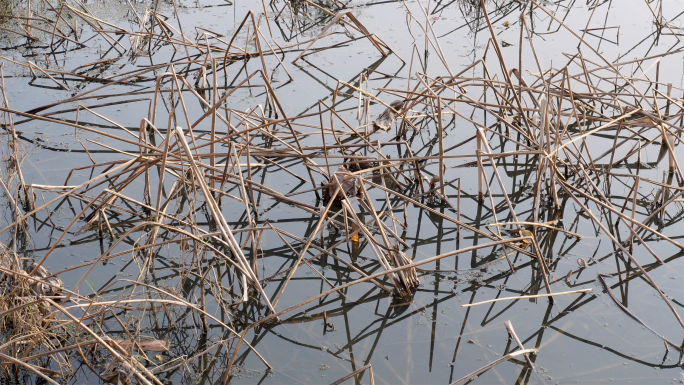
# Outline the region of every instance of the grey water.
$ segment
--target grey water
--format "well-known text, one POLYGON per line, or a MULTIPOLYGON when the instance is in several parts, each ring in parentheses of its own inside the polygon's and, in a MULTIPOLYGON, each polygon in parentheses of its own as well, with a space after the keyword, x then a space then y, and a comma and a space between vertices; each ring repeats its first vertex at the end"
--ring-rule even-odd
MULTIPOLYGON (((543 291, 537 266, 524 255, 516 256, 514 275, 505 262, 464 274, 492 257, 488 248, 427 264, 419 274, 422 285, 411 302, 403 306, 368 282, 315 301, 284 316, 280 324, 251 330, 245 337, 273 367, 272 371, 244 347, 234 367, 228 369, 225 349, 211 349, 205 356, 159 376, 164 383, 220 384, 226 370, 231 384, 327 384, 371 363, 375 384, 449 384, 515 349, 502 323, 510 320, 525 347, 540 349, 532 357, 538 371, 534 372, 520 356, 501 364, 470 382, 474 384, 556 384, 589 383, 646 384, 684 383, 684 372, 675 351, 667 352, 661 340, 623 312, 602 289, 597 274, 617 274, 608 281, 620 301, 651 328, 678 343, 684 335, 676 319, 647 282, 617 254, 613 243, 569 200, 562 206, 565 228, 582 235, 581 239, 545 231, 539 242, 543 253, 552 259, 553 291, 593 288, 593 293, 558 297, 552 305, 545 299, 519 300, 462 308, 462 304, 543 291), (590 264, 567 283, 562 278, 571 270, 577 271, 579 257, 590 264), (324 309, 336 328, 326 331, 321 322, 324 309)), ((103 147, 113 140, 58 123, 62 120, 84 124, 125 138, 123 127, 138 133, 141 119, 148 117, 156 79, 168 66, 131 82, 108 86, 105 92, 122 96, 86 99, 40 108, 102 87, 100 82, 56 76, 70 88, 66 91, 44 76, 34 80, 29 69, 12 63, 31 61, 40 67, 68 71, 99 60, 114 59, 83 73, 94 78, 104 78, 170 62, 193 83, 199 72, 182 64, 187 55, 181 45, 161 44, 148 56, 121 54, 91 28, 79 24, 81 46, 65 42, 55 50, 47 34, 33 31, 42 41, 31 43, 11 32, 0 32, 0 52, 9 107, 17 111, 34 111, 58 121, 48 122, 13 116, 26 153, 21 170, 28 184, 77 185, 94 176, 89 169, 70 171, 91 164, 122 159, 122 153, 103 147), (118 125, 76 108, 114 102, 95 111, 118 125)), ((331 1, 313 2, 331 10, 340 3, 395 52, 384 58, 367 39, 350 40, 339 25, 313 46, 315 52, 292 64, 296 51, 267 61, 270 79, 288 117, 317 112, 320 100, 330 105, 339 80, 355 85, 368 72, 371 92, 389 103, 397 98, 379 89, 404 89, 417 83, 417 71, 433 77, 459 73, 482 58, 494 75, 502 73, 477 1, 331 1), (425 37, 426 31, 439 44, 443 59, 425 37), (420 29, 429 22, 431 30, 420 29)), ((683 49, 684 7, 676 0, 541 1, 542 5, 595 49, 601 57, 583 45, 577 37, 527 1, 487 1, 490 18, 507 65, 534 73, 563 66, 578 52, 595 63, 618 63, 683 49), (536 55, 532 54, 527 36, 521 36, 520 15, 524 5, 536 55), (669 29, 656 28, 653 11, 666 16, 669 29)), ((129 31, 139 31, 138 18, 154 8, 190 36, 201 36, 202 28, 230 38, 250 10, 261 23, 260 31, 281 47, 317 37, 332 17, 304 1, 217 0, 132 2, 108 0, 85 3, 94 15, 129 31)), ((456 225, 419 207, 407 205, 408 228, 401 231, 410 259, 419 260, 486 241, 464 229, 458 239, 456 225)), ((667 263, 660 265, 641 247, 635 256, 681 312, 684 308, 684 266, 679 249, 654 239, 648 245, 667 263)), ((477 200, 477 168, 461 167, 472 159, 448 159, 445 180, 461 180, 461 219, 488 233, 487 224, 494 221, 490 202, 477 200)), ((51 206, 51 218, 42 215, 29 225, 31 248, 23 256, 38 259, 50 249, 85 204, 72 198, 51 206)), ((102 244, 96 230, 70 229, 45 264, 53 273, 97 258, 112 242, 102 244)), ((260 196, 257 225, 269 223, 306 240, 319 218, 288 204, 260 196)), ((125 254, 97 267, 77 290, 86 296, 94 291, 114 296, 126 290, 127 284, 117 278, 136 278, 139 266, 125 254)), ((537 178, 536 163, 500 161, 498 165, 519 216, 532 210, 531 186, 537 178)), ((164 352, 164 360, 193 355, 207 346, 194 330, 172 330, 148 317, 138 326, 152 337, 171 340, 170 352, 164 352)), ((260 244, 260 277, 271 276, 298 257, 274 234, 265 233, 260 244)), ((303 267, 298 270, 278 306, 281 310, 329 289, 316 275, 303 267)), ((251 177, 285 195, 313 187, 281 171, 264 167, 251 177)), ((682 97, 683 53, 664 57, 659 67, 659 82, 674 84, 676 98, 682 97)), ((324 257, 311 262, 336 286, 360 277, 333 259, 324 257)), ((178 271, 170 267, 180 250, 169 248, 156 261, 157 285, 178 284, 178 271)), ((230 108, 244 111, 266 103, 264 93, 243 88, 230 98, 230 108)), ((682 240, 682 206, 678 201, 667 210, 667 222, 658 230, 675 240, 682 240)), ((474 136, 474 127, 459 118, 446 126, 445 148, 474 136)), ((409 145, 416 156, 436 155, 434 128, 414 135, 409 145)), ((666 162, 657 163, 659 146, 644 147, 641 159, 653 167, 639 171, 643 177, 660 181, 666 162)), ((224 200, 221 208, 228 223, 237 229, 249 226, 243 203, 224 200)), ((257 57, 228 66, 221 80, 228 84, 263 66, 257 57)), ((355 257, 357 265, 369 273, 381 271, 369 248, 362 246, 355 257)), ((67 383, 96 385, 101 381, 81 365, 67 383)), ((263 316, 238 307, 229 320, 242 327, 263 316)), ((356 122, 357 94, 336 108, 348 122, 356 122)), ((69 289, 82 277, 88 267, 65 271, 59 275, 69 289)), ((111 221, 116 232, 124 233, 137 218, 124 213, 111 221)), ((591 139, 589 149, 599 154, 612 146, 612 137, 591 139)), ((499 222, 508 215, 500 190, 492 183, 499 222)), ((214 342, 226 337, 225 330, 212 323, 207 339, 214 342)), ((312 192, 296 195, 298 201, 315 206, 323 205, 312 192)), ((616 183, 610 193, 617 199, 628 195, 630 185, 616 183)), ((630 63, 619 68, 639 75, 656 61, 650 60, 637 69, 630 63)), ((283 275, 265 284, 267 295, 276 294, 283 275)), ((131 234, 114 252, 130 248, 142 234, 131 234)), ((352 377, 348 383, 370 384, 368 371, 352 377)), ((186 106, 196 119, 205 110, 194 100, 186 106)), ((377 209, 384 208, 384 193, 370 190, 377 209)), ((141 180, 126 190, 134 197, 143 197, 141 180)), ((450 153, 474 154, 474 140, 450 153)), ((302 145, 320 146, 320 136, 303 137, 302 145)), ((301 176, 307 168, 299 161, 286 166, 301 176)), ((386 156, 406 156, 401 148, 388 146, 386 156)), ((456 182, 447 185, 447 197, 455 204, 456 182)), ((326 245, 343 239, 343 235, 328 231, 326 245)), ((469 77, 483 76, 482 65, 466 71, 469 77)), ((374 140, 391 141, 393 131, 374 135, 374 140)), ((455 211, 444 205, 435 209, 455 219, 455 211)), ((5 197, 2 227, 11 222, 5 197)), ((136 146, 116 144, 118 151, 137 151, 136 146)), ((120 45, 130 47, 130 36, 120 35, 120 45)), ((55 193, 43 192, 37 203, 51 199, 55 193)), ((384 107, 373 103, 370 114, 376 116, 384 107)), ((511 144, 500 143, 497 151, 513 151, 511 144)), ((484 114, 475 110, 473 120, 486 121, 484 114)), ((435 174, 439 167, 432 163, 425 171, 435 174)), ((343 246, 338 256, 352 258, 343 246)), ((200 125, 194 133, 207 132, 207 125, 200 125)), ((168 107, 167 101, 160 101, 159 112, 168 107)), ((304 244, 292 241, 298 251, 304 244)), ((318 125, 318 117, 306 122, 318 125)))

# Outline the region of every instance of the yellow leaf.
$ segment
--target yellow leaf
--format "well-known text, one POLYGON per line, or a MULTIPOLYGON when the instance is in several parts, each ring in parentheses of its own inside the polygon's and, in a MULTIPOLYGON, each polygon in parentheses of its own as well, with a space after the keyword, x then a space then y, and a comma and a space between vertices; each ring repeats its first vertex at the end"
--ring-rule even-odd
MULTIPOLYGON (((534 235, 531 231, 523 229, 519 232, 521 236, 530 237, 533 239, 534 239, 534 235)), ((523 242, 527 244, 528 244, 532 243, 530 239, 524 239, 523 242)))
POLYGON ((357 230, 359 229, 358 225, 354 222, 352 222, 352 232, 356 232, 351 237, 352 242, 359 242, 359 236, 357 230))

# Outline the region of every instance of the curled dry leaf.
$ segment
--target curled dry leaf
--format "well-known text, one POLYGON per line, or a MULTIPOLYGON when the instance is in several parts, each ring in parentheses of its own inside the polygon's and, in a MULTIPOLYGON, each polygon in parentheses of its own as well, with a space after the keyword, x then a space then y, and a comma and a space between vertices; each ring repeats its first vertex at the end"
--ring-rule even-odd
POLYGON ((134 371, 132 365, 117 358, 114 358, 110 364, 99 376, 107 383, 119 385, 119 384, 128 385, 132 385, 132 378, 134 371))
POLYGON ((51 274, 45 267, 39 266, 34 262, 25 270, 29 273, 36 270, 32 275, 37 280, 31 283, 31 288, 35 293, 36 295, 43 296, 55 296, 61 294, 61 288, 63 288, 63 282, 59 277, 53 276, 51 274))
MULTIPOLYGON (((348 197, 359 196, 362 188, 361 183, 362 183, 358 175, 353 174, 343 167, 339 167, 337 171, 333 174, 332 181, 324 185, 327 187, 324 190, 324 198, 327 200, 331 198, 337 188, 338 184, 341 184, 341 189, 348 197)), ((339 196, 335 199, 340 199, 340 194, 339 196)))
POLYGON ((148 340, 132 341, 128 339, 115 339, 110 341, 115 342, 124 349, 130 349, 139 347, 141 349, 147 351, 166 351, 169 349, 170 345, 169 341, 165 340, 160 340, 152 339, 148 340))
POLYGON ((391 103, 389 107, 384 110, 373 123, 373 127, 377 130, 380 129, 386 131, 388 131, 396 119, 398 114, 404 106, 404 100, 396 100, 391 103))

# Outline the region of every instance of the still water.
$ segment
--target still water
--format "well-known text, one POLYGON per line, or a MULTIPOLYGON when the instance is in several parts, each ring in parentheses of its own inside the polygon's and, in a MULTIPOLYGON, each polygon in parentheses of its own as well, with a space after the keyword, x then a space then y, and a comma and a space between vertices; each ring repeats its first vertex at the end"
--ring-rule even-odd
MULTIPOLYGON (((582 235, 581 239, 554 231, 540 231, 537 236, 541 251, 549 260, 553 292, 592 288, 592 292, 557 297, 553 304, 544 298, 500 302, 467 308, 460 305, 504 297, 544 293, 538 265, 525 255, 513 255, 514 275, 505 261, 477 268, 499 256, 489 247, 420 266, 420 287, 410 303, 393 297, 366 282, 316 300, 281 317, 281 323, 251 329, 244 338, 274 367, 271 371, 243 345, 232 368, 227 368, 231 335, 211 319, 204 333, 177 310, 181 328, 172 320, 146 312, 126 327, 138 334, 170 341, 170 349, 148 367, 186 357, 197 357, 159 375, 163 383, 219 384, 329 384, 370 363, 375 384, 448 384, 516 349, 503 324, 510 320, 524 347, 539 349, 531 356, 536 372, 519 356, 482 374, 473 384, 555 384, 590 383, 648 384, 684 382, 684 373, 675 350, 667 352, 661 340, 623 312, 606 293, 597 276, 606 273, 613 293, 632 313, 665 338, 678 343, 683 337, 681 326, 654 289, 617 250, 609 237, 571 200, 564 199, 560 211, 545 207, 540 222, 562 216, 564 229, 582 235), (335 327, 324 327, 323 311, 335 327), (588 265, 578 270, 579 257, 588 265)), ((102 35, 84 22, 59 24, 63 34, 75 25, 81 45, 63 41, 59 47, 50 46, 50 32, 34 30, 40 41, 28 44, 23 36, 0 31, 8 107, 14 110, 39 114, 57 121, 38 121, 14 114, 14 123, 24 146, 23 179, 33 185, 78 185, 104 171, 72 168, 122 159, 122 152, 138 152, 138 147, 59 123, 74 122, 132 140, 124 130, 139 133, 141 119, 149 117, 156 77, 170 71, 169 63, 193 85, 201 80, 200 65, 186 63, 198 50, 183 44, 179 31, 195 40, 226 45, 250 10, 259 24, 263 40, 281 48, 318 37, 332 18, 325 10, 349 10, 362 25, 394 51, 383 57, 369 40, 335 23, 301 60, 292 62, 303 50, 265 57, 269 79, 288 118, 319 112, 319 100, 330 106, 339 80, 356 86, 367 75, 363 87, 388 103, 398 98, 379 89, 413 89, 421 73, 433 77, 462 73, 469 78, 485 77, 484 66, 469 67, 483 58, 492 77, 503 75, 478 1, 290 1, 218 0, 135 2, 107 0, 83 3, 94 16, 127 31, 141 31, 139 20, 152 8, 175 28, 175 44, 160 43, 133 56, 133 35, 102 35), (101 79, 121 79, 153 65, 156 69, 104 88, 107 98, 87 98, 51 105, 78 96, 103 94, 101 79), (28 60, 38 67, 87 75, 32 78, 28 60)), ((492 26, 508 69, 521 67, 529 84, 540 71, 563 68, 578 52, 591 64, 620 63, 683 49, 684 6, 677 0, 544 1, 533 7, 529 1, 487 1, 492 26), (532 39, 520 31, 522 10, 532 39), (660 15, 666 19, 667 28, 657 28, 660 15), (539 5, 563 22, 554 21, 539 5)), ((96 229, 78 230, 88 222, 82 217, 75 227, 65 230, 87 204, 71 196, 30 221, 25 259, 39 259, 56 244, 45 266, 82 295, 98 294, 107 299, 125 295, 142 268, 128 253, 98 264, 84 284, 74 287, 104 250, 142 218, 126 212, 109 217, 112 233, 101 237, 96 229)), ((246 233, 235 233, 246 254, 258 259, 258 276, 268 278, 293 265, 320 218, 295 206, 257 192, 256 209, 249 214, 239 200, 223 199, 220 209, 232 229, 247 228, 255 211, 254 226, 272 225, 297 237, 286 244, 276 233, 264 231, 255 254, 246 233)), ((409 226, 399 229, 408 257, 415 261, 489 241, 417 205, 409 204, 394 215, 406 217, 409 226)), ((204 292, 207 311, 240 330, 268 313, 264 306, 235 305, 228 314, 212 292, 184 271, 184 248, 172 244, 159 250, 146 283, 181 289, 194 304, 204 292)), ((460 195, 459 219, 487 233, 495 207, 499 222, 512 221, 499 185, 490 178, 493 200, 478 200, 477 168, 468 165, 474 158, 446 159, 446 194, 453 207, 460 195)), ((647 244, 666 264, 658 265, 646 249, 635 245, 634 255, 680 312, 684 309, 684 266, 679 248, 652 237, 647 244)), ((516 157, 497 160, 497 166, 520 221, 527 220, 533 209, 533 186, 539 177, 535 158, 516 157)), ((279 167, 254 168, 251 179, 317 209, 326 205, 317 198, 308 179, 299 180, 279 167)), ((305 265, 294 274, 276 308, 282 310, 326 291, 331 287, 305 265)), ((310 262, 332 285, 339 286, 361 277, 352 269, 326 254, 310 262)), ((369 274, 383 271, 363 237, 356 251, 342 243, 333 253, 369 274)), ((665 56, 658 65, 658 82, 673 85, 673 98, 682 98, 683 53, 665 56)), ((228 64, 217 80, 223 93, 263 66, 258 56, 228 64)), ((405 141, 415 157, 438 155, 434 122, 405 141)), ((241 88, 226 101, 229 108, 241 112, 267 103, 263 88, 241 88)), ((660 181, 668 163, 657 162, 660 146, 650 145, 641 149, 642 177, 660 181)), ((460 117, 445 125, 444 147, 451 148, 476 134, 473 125, 460 117)), ((682 239, 682 205, 675 201, 658 231, 675 240, 682 239)), ((358 93, 343 87, 344 101, 336 106, 339 118, 357 126, 358 93)), ((74 374, 63 382, 74 384, 97 384, 101 381, 74 357, 74 374)), ((311 125, 300 139, 302 146, 321 146, 318 115, 300 120, 311 125)), ((621 71, 655 80, 655 60, 618 66, 621 71)), ((599 155, 613 146, 613 135, 592 137, 587 144, 591 153, 599 155)), ((640 187, 638 220, 647 217, 654 186, 640 187)), ((632 185, 615 181, 611 188, 612 203, 621 208, 632 185)), ((157 127, 163 131, 174 100, 159 99, 157 127)), ((263 284, 271 299, 280 291, 286 275, 277 275, 263 284)), ((189 96, 185 101, 192 122, 204 113, 206 108, 189 96)), ((134 248, 146 234, 133 232, 112 253, 134 248)), ((308 171, 301 160, 286 159, 281 166, 303 177, 308 171)), ((145 185, 142 178, 125 189, 129 196, 143 202, 145 185)), ((377 211, 387 208, 385 194, 379 189, 368 190, 377 211)), ((468 109, 469 118, 490 126, 494 121, 479 109, 468 109)), ((324 244, 327 248, 344 239, 344 234, 327 228, 324 244)), ((391 145, 382 148, 386 157, 406 157, 406 147, 391 145)), ((113 339, 122 337, 121 327, 108 317, 104 329, 113 339)), ((449 151, 450 156, 475 153, 475 140, 449 151)), ((430 205, 438 212, 455 219, 458 212, 447 205, 430 205)), ((373 141, 392 142, 396 131, 374 133, 373 141)), ((516 151, 515 145, 494 140, 494 152, 516 151)), ((33 14, 55 15, 44 2, 34 6, 33 14)), ((41 204, 57 196, 54 191, 44 191, 35 198, 41 204)), ((605 225, 614 224, 617 217, 594 210, 605 225)), ((370 384, 367 370, 347 382, 370 384)), ((369 110, 373 120, 385 107, 374 101, 369 110)), ((195 136, 209 133, 208 121, 195 127, 195 136)), ((198 216, 197 226, 211 232, 211 222, 198 216)), ((119 203, 133 213, 142 211, 141 205, 119 203)), ((423 169, 432 176, 439 171, 434 162, 423 169)), ((3 228, 12 221, 7 200, 3 228)), ((367 210, 354 206, 362 219, 371 220, 367 210)), ((252 46, 239 33, 235 45, 252 46)), ((239 188, 225 187, 229 194, 240 195, 239 188)), ((5 21, 6 28, 16 28, 17 20, 5 21)), ((220 263, 207 258, 205 269, 220 263)), ((619 149, 614 157, 625 156, 628 149, 619 149)), ((163 81, 160 87, 170 89, 171 81, 163 81)), ((224 143, 216 152, 230 151, 224 143)), ((220 279, 226 287, 237 283, 220 279)), ((150 175, 154 187, 159 175, 150 175)), ((152 203, 160 192, 151 191, 152 203)), ((638 172, 622 167, 618 172, 638 172)), ((186 117, 174 117, 181 125, 186 117)))

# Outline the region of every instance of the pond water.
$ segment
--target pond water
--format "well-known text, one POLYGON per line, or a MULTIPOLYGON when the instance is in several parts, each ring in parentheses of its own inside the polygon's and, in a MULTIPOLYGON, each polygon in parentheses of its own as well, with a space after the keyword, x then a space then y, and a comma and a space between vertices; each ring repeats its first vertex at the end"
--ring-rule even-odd
MULTIPOLYGON (((679 352, 648 329, 679 345, 684 331, 674 313, 684 311, 682 208, 679 173, 668 173, 668 156, 662 157, 661 130, 638 131, 644 140, 639 142, 638 164, 632 135, 638 129, 618 131, 613 128, 589 136, 579 151, 613 176, 595 180, 609 203, 662 234, 640 233, 645 242, 634 242, 629 259, 612 238, 627 240, 631 233, 626 221, 616 225, 621 217, 590 199, 600 196, 580 176, 571 183, 589 197, 550 185, 538 153, 498 157, 495 162, 500 181, 483 155, 487 187, 483 199, 478 198, 478 126, 507 132, 497 120, 504 85, 484 87, 478 78, 504 82, 506 75, 500 64, 519 69, 531 90, 539 85, 541 72, 561 73, 564 67, 573 78, 572 92, 584 94, 615 93, 593 105, 647 104, 609 82, 619 77, 611 71, 592 71, 612 64, 653 100, 653 81, 663 96, 670 83, 669 121, 681 130, 681 121, 675 116, 684 97, 684 9, 679 0, 486 1, 491 31, 478 1, 389 1, 325 0, 35 1, 29 13, 26 3, 6 5, 12 14, 32 18, 33 29, 18 18, 4 18, 0 34, 7 111, 9 110, 18 137, 22 180, 33 187, 35 208, 60 197, 29 218, 17 241, 12 203, 3 195, 2 242, 26 263, 45 259, 43 266, 60 277, 65 288, 96 301, 125 301, 89 321, 88 326, 99 335, 120 339, 133 336, 169 341, 169 349, 139 359, 163 384, 328 384, 370 364, 346 383, 370 384, 449 384, 517 349, 503 322, 510 321, 525 349, 537 349, 530 357, 534 371, 520 355, 473 378, 471 384, 684 383, 679 352), (219 117, 202 119, 208 110, 198 99, 201 94, 210 106, 227 93, 220 115, 241 131, 278 119, 291 119, 296 125, 298 144, 282 121, 273 124, 272 137, 258 131, 219 142, 196 160, 222 168, 233 160, 231 153, 252 139, 249 156, 241 149, 239 174, 255 188, 243 190, 238 182, 211 185, 227 194, 217 202, 225 220, 261 282, 265 294, 279 311, 384 269, 365 235, 356 243, 345 242, 346 232, 327 224, 319 232, 320 210, 329 204, 311 190, 327 180, 321 171, 309 177, 311 161, 334 172, 350 153, 342 154, 330 124, 347 145, 356 138, 347 126, 364 132, 401 90, 423 92, 425 83, 438 77, 463 79, 458 89, 441 94, 459 115, 449 114, 443 120, 445 203, 427 202, 416 185, 365 174, 369 196, 364 203, 351 198, 351 208, 381 243, 381 232, 368 208, 385 213, 386 232, 398 233, 403 251, 415 263, 445 253, 494 241, 495 227, 486 225, 515 222, 549 223, 535 229, 539 252, 548 261, 550 288, 554 293, 582 289, 593 291, 557 296, 552 304, 546 297, 501 301, 471 307, 461 305, 512 296, 546 294, 542 269, 534 257, 513 251, 509 262, 502 255, 512 249, 484 246, 419 266, 417 272, 421 284, 411 299, 392 296, 371 282, 360 282, 278 316, 280 321, 249 327, 270 314, 263 297, 251 287, 249 301, 241 302, 242 283, 222 259, 205 246, 226 248, 208 237, 204 248, 189 235, 219 231, 198 184, 172 200, 182 171, 160 181, 161 165, 145 166, 93 188, 88 185, 63 198, 63 190, 44 186, 78 186, 137 156, 148 156, 137 143, 163 147, 168 126, 185 130, 194 123, 192 147, 231 132, 219 117), (171 200, 162 223, 187 231, 185 242, 170 242, 179 235, 172 228, 135 227, 159 219, 150 208, 171 200), (656 219, 647 219, 659 206, 661 180, 673 199, 656 219), (259 26, 258 42, 267 54, 240 58, 239 51, 255 52, 253 21, 259 26), (102 194, 106 187, 127 196, 108 203, 112 207, 94 212, 92 208, 115 196, 102 194), (359 87, 370 94, 368 117, 359 116, 359 87), (273 367, 270 370, 245 343, 239 345, 226 324, 242 336, 273 367), (618 301, 646 325, 642 325, 619 308, 601 283, 600 273, 618 301), (354 19, 382 43, 377 46, 352 27, 354 19), (200 308, 153 302, 178 297, 200 308), (326 30, 335 13, 348 10, 347 23, 335 22, 326 30), (52 36, 52 23, 62 9, 56 32, 74 41, 52 36), (673 312, 650 282, 651 278, 672 303, 673 312), (287 277, 302 252, 308 261, 287 277), (207 59, 207 45, 220 68, 215 72, 207 59), (325 34, 305 53, 301 43, 325 34), (226 46, 235 35, 229 62, 223 61, 226 46), (382 184, 416 201, 385 193, 382 184), (638 197, 633 199, 634 175, 639 175, 638 197), (559 207, 554 207, 550 189, 557 189, 559 207), (264 68, 273 93, 264 90, 264 68), (164 294, 132 282, 164 288, 164 294), (138 249, 152 240, 160 244, 149 249, 138 249), (130 300, 154 298, 145 306, 130 300), (294 200, 276 199, 273 190, 294 200), (294 156, 297 145, 308 156, 294 156), (288 152, 265 156, 266 150, 288 152), (634 261, 648 271, 648 280, 634 261), (156 38, 143 38, 152 29, 156 38)), ((433 156, 419 165, 427 180, 440 173, 438 127, 427 104, 413 108, 415 128, 397 139, 398 122, 388 132, 378 131, 368 137, 374 147, 379 140, 383 156, 392 160, 433 156)), ((69 353, 68 364, 57 358, 30 363, 70 375, 53 377, 64 384, 101 384, 98 375, 110 361, 105 350, 86 357, 69 353)), ((519 134, 486 134, 492 154, 525 150, 519 134)), ((9 160, 1 167, 9 188, 15 192, 19 179, 9 160)), ((9 112, 3 116, 5 161, 11 158, 9 112)), ((3 372, 5 382, 46 383, 28 372, 21 378, 3 372)), ((586 123, 586 131, 597 128, 622 114, 605 110, 606 120, 586 123)), ((679 140, 674 145, 676 161, 684 161, 679 140)), ((366 147, 355 154, 376 158, 376 153, 366 147)), ((94 311, 70 307, 76 318, 94 311)), ((389 277, 377 279, 385 287, 393 287, 389 277)), ((345 212, 333 201, 331 212, 345 212)))

